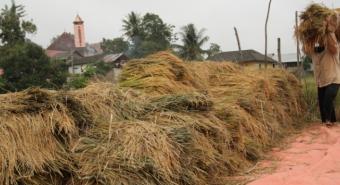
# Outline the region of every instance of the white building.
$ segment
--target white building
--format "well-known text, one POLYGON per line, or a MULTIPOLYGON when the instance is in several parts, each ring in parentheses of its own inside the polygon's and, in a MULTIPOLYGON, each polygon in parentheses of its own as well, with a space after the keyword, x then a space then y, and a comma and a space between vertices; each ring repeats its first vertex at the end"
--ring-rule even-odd
POLYGON ((87 66, 94 64, 101 61, 108 64, 114 69, 119 69, 128 61, 128 57, 123 53, 118 53, 120 54, 103 54, 87 57, 80 58, 68 61, 68 70, 70 74, 81 74, 86 71, 87 66))
MULTIPOLYGON (((285 68, 290 71, 296 71, 298 69, 298 65, 297 54, 295 53, 288 53, 286 54, 282 54, 281 57, 282 63, 285 68)), ((301 56, 300 59, 301 65, 303 65, 304 57, 305 56, 301 56)), ((278 55, 274 54, 272 54, 274 59, 278 61, 278 55)), ((313 66, 311 63, 309 71, 310 70, 311 71, 313 70, 313 66)))

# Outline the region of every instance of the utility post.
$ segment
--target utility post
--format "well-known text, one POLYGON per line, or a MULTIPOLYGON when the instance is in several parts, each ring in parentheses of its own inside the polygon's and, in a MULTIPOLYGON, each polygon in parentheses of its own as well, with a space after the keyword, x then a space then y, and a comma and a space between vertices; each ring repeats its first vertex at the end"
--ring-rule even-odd
POLYGON ((278 50, 277 48, 278 61, 281 66, 282 69, 284 67, 282 62, 281 49, 281 39, 280 38, 276 39, 278 40, 278 50))
POLYGON ((73 56, 74 52, 74 49, 72 49, 71 52, 71 62, 72 70, 72 74, 73 76, 75 72, 74 69, 74 54, 73 56))
MULTIPOLYGON (((299 39, 298 34, 296 34, 297 46, 297 58, 298 70, 299 76, 301 79, 301 74, 300 74, 302 71, 302 67, 300 59, 300 43, 299 39)), ((295 14, 295 26, 297 30, 298 28, 298 23, 299 25, 298 16, 298 11, 296 11, 295 14)))

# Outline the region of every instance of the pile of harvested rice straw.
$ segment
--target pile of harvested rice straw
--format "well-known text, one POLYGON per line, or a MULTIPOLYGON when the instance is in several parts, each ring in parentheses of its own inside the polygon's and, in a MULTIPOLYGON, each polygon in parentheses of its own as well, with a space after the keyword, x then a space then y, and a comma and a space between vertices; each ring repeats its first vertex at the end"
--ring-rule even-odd
POLYGON ((0 184, 9 185, 19 184, 32 185, 98 185, 191 185, 228 184, 227 176, 236 174, 250 167, 262 157, 264 151, 277 143, 280 139, 299 127, 298 120, 303 117, 305 109, 301 93, 301 86, 294 76, 282 70, 248 71, 230 63, 197 62, 185 63, 169 53, 162 52, 142 59, 132 61, 125 65, 118 88, 111 84, 97 83, 80 90, 65 92, 60 92, 35 89, 0 96, 0 161, 2 165, 0 171, 0 184))

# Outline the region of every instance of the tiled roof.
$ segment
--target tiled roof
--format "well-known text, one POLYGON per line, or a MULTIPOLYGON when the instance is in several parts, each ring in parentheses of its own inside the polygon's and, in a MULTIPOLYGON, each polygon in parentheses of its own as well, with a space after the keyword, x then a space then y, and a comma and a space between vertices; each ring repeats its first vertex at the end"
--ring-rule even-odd
POLYGON ((124 59, 128 60, 127 56, 123 53, 117 54, 106 54, 102 53, 97 55, 86 57, 76 59, 73 61, 73 65, 77 65, 88 64, 100 61, 102 61, 106 63, 109 63, 114 62, 123 57, 124 57, 123 61, 124 59))
POLYGON ((69 52, 65 51, 61 51, 53 50, 46 50, 46 55, 51 58, 55 58, 59 57, 59 56, 69 52))
POLYGON ((47 49, 47 50, 64 51, 70 51, 75 48, 74 37, 75 36, 70 33, 67 33, 65 32, 59 36, 47 49))
POLYGON ((106 55, 103 59, 103 61, 107 63, 116 61, 117 60, 122 57, 128 58, 123 54, 125 53, 120 53, 118 54, 110 54, 106 55))

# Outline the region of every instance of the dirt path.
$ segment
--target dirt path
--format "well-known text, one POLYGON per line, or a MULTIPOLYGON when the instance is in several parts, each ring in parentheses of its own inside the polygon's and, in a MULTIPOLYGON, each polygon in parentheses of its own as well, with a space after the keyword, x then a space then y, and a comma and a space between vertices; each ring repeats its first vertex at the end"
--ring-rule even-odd
POLYGON ((264 161, 260 163, 261 166, 276 167, 274 171, 269 174, 262 175, 256 180, 247 185, 340 185, 340 126, 329 128, 320 125, 316 125, 307 129, 297 137, 292 140, 291 144, 288 145, 286 149, 273 151, 272 153, 275 159, 274 161, 264 161))

